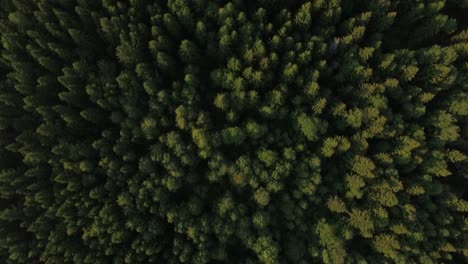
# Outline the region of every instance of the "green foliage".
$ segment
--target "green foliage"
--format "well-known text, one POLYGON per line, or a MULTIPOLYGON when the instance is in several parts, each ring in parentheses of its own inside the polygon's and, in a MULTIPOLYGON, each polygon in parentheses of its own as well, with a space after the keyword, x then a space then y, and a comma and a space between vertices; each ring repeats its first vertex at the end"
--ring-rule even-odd
POLYGON ((381 253, 386 257, 396 260, 398 260, 398 256, 397 252, 400 248, 400 245, 394 236, 385 234, 381 235, 378 235, 374 240, 374 246, 377 251, 381 253))
POLYGON ((203 1, 173 0, 167 1, 1 0, 0 13, 0 263, 95 263, 271 263, 466 263, 468 256, 466 182, 468 178, 468 38, 466 1, 447 0, 407 1, 374 0, 368 1, 289 1, 269 0, 203 1))
POLYGON ((331 224, 326 223, 325 219, 321 219, 318 223, 315 229, 316 234, 318 234, 320 246, 324 248, 322 252, 322 259, 323 263, 345 263, 346 255, 346 251, 343 244, 343 240, 336 236, 336 232, 331 224))
POLYGON ((374 229, 374 224, 372 220, 371 214, 367 210, 353 209, 352 210, 349 214, 349 220, 348 220, 350 225, 360 231, 361 235, 364 237, 372 237, 372 233, 374 229))
POLYGON ((259 124, 253 121, 249 121, 246 125, 246 129, 245 129, 248 136, 255 139, 261 138, 267 131, 267 129, 265 125, 259 124))
POLYGON ((311 141, 314 141, 318 139, 318 132, 324 128, 319 127, 324 125, 320 124, 318 119, 316 118, 310 117, 303 113, 298 116, 297 120, 300 130, 307 139, 311 141))
POLYGON ((207 134, 203 129, 196 129, 192 130, 192 137, 195 144, 200 148, 207 148, 210 144, 210 139, 207 134))
POLYGON ((262 207, 268 205, 268 204, 270 200, 270 196, 268 192, 268 191, 263 188, 258 188, 260 189, 257 189, 254 195, 254 198, 257 203, 262 207))
POLYGON ((345 203, 337 196, 333 196, 332 198, 328 199, 327 204, 329 210, 333 212, 342 213, 347 211, 345 203))
POLYGON ((276 153, 276 152, 269 150, 260 150, 257 154, 258 158, 263 162, 264 162, 267 167, 269 167, 271 166, 277 161, 278 157, 276 153))
POLYGON ((231 144, 238 145, 242 143, 246 138, 246 136, 242 129, 238 127, 230 127, 221 131, 222 139, 223 137, 223 142, 226 144, 231 144))
POLYGON ((260 262, 261 263, 268 264, 272 264, 279 263, 278 260, 278 250, 274 242, 270 237, 262 236, 257 239, 253 245, 253 248, 252 248, 257 255, 260 262))
POLYGON ((369 159, 365 157, 361 156, 355 156, 352 162, 352 166, 351 170, 358 175, 365 177, 374 177, 373 172, 372 172, 375 168, 375 166, 373 162, 369 159))

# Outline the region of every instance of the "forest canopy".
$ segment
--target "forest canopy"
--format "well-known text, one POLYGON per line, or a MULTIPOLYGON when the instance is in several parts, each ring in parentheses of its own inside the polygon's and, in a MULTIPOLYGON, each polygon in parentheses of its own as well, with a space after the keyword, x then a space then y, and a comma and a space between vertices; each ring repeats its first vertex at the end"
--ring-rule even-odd
POLYGON ((311 1, 285 0, 157 0, 0 0, 0 262, 5 264, 28 263, 117 263, 244 263, 248 264, 307 263, 341 264, 346 263, 463 263, 468 261, 468 48, 468 0, 315 0, 311 1))

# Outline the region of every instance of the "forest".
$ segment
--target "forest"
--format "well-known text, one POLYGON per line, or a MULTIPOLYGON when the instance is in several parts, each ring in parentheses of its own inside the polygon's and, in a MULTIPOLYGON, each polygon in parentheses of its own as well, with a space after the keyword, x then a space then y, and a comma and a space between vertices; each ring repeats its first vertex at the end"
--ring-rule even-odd
POLYGON ((336 264, 409 264, 468 263, 468 0, 94 0, 0 0, 0 263, 9 264, 131 264, 135 263, 252 264, 313 263, 336 264))

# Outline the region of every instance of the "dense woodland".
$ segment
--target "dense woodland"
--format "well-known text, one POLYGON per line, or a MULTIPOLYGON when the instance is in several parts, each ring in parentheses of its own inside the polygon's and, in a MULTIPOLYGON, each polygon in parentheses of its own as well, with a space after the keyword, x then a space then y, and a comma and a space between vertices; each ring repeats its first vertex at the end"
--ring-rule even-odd
POLYGON ((468 260, 468 48, 468 0, 304 0, 177 0, 161 1, 139 0, 0 0, 0 263, 89 263, 96 264, 117 263, 242 263, 249 264, 300 263, 372 263, 462 263, 468 260))

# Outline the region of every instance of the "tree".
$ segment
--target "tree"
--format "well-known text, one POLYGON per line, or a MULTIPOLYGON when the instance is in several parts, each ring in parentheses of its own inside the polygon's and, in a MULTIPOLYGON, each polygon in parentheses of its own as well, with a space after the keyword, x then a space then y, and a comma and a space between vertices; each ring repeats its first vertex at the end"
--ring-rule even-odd
POLYGON ((222 139, 223 137, 223 142, 226 144, 231 144, 238 145, 242 143, 245 140, 246 136, 242 129, 238 127, 230 127, 221 131, 222 139))
POLYGON ((199 50, 195 44, 188 40, 183 40, 180 45, 179 48, 179 52, 180 56, 183 61, 188 63, 195 62, 200 58, 199 50))
POLYGON ((375 164, 369 159, 365 157, 361 156, 355 156, 352 162, 352 166, 351 170, 361 176, 366 177, 372 178, 375 177, 372 171, 375 169, 375 164))
POLYGON ((271 166, 277 161, 278 157, 277 153, 271 150, 261 150, 257 152, 257 155, 260 160, 265 163, 266 166, 269 167, 271 166))
POLYGON ((337 196, 333 196, 332 198, 328 199, 327 204, 328 207, 330 211, 340 213, 346 212, 347 211, 345 203, 337 196))
POLYGON ((268 192, 268 191, 263 188, 260 188, 256 190, 254 196, 255 201, 262 207, 268 205, 268 204, 270 200, 270 196, 268 192))
POLYGON ((319 241, 320 244, 324 249, 322 253, 322 261, 325 263, 344 263, 346 256, 346 252, 344 248, 343 243, 340 238, 336 236, 335 230, 331 225, 327 223, 325 219, 321 219, 318 223, 315 229, 315 233, 318 234, 320 240, 319 241))
POLYGON ((253 245, 253 249, 256 253, 261 263, 270 264, 279 263, 278 260, 278 251, 277 247, 274 242, 270 237, 262 236, 257 239, 253 245))
POLYGON ((246 124, 245 129, 248 136, 255 139, 261 138, 263 135, 267 133, 267 128, 265 125, 259 124, 254 121, 248 121, 246 124))
POLYGON ((310 117, 303 113, 297 117, 298 126, 299 125, 300 130, 308 140, 313 141, 317 139, 318 137, 319 132, 323 129, 323 127, 321 123, 319 123, 319 119, 314 117, 310 117))
POLYGON ((374 240, 374 246, 378 252, 380 252, 385 255, 384 256, 397 260, 398 258, 397 250, 401 249, 400 248, 400 245, 394 236, 385 234, 382 235, 378 235, 374 240))
POLYGON ((374 225, 370 214, 367 210, 354 209, 353 208, 349 214, 349 220, 348 220, 350 225, 355 228, 358 229, 363 237, 372 237, 372 233, 374 229, 374 225))
POLYGON ((201 148, 206 148, 210 146, 210 141, 208 135, 206 131, 202 129, 195 129, 193 130, 192 131, 192 137, 196 145, 201 148))

